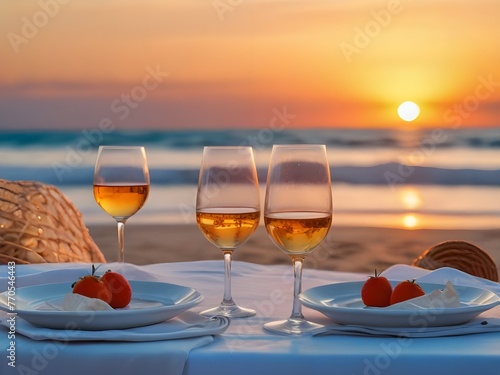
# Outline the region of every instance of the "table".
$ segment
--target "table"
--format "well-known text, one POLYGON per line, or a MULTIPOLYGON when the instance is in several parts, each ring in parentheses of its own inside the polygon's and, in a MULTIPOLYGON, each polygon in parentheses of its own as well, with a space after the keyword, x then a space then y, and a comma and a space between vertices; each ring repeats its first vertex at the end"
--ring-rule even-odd
MULTIPOLYGON (((498 374, 500 366, 500 333, 492 333, 452 337, 403 339, 399 338, 354 336, 292 337, 271 334, 261 328, 265 322, 288 317, 291 310, 292 280, 292 267, 280 265, 259 265, 243 262, 233 262, 232 283, 233 297, 238 304, 258 310, 255 317, 233 320, 226 333, 195 345, 188 353, 185 363, 176 364, 181 374, 219 374, 235 373, 239 375, 252 374, 358 374, 362 375, 405 374, 498 374)), ((0 333, 0 374, 107 374, 113 373, 130 374, 168 374, 165 369, 172 365, 169 355, 174 340, 136 343, 130 342, 65 342, 36 341, 17 335, 16 340, 16 370, 7 365, 7 332, 4 328, 0 333)), ((123 273, 137 279, 157 280, 194 287, 204 295, 204 301, 192 310, 197 311, 214 306, 221 301, 223 284, 223 261, 201 261, 195 262, 156 264, 144 266, 124 265, 123 273)), ((16 265, 16 287, 53 282, 74 277, 74 272, 89 269, 91 265, 73 264, 16 265)), ((367 275, 308 269, 304 269, 303 289, 336 282, 365 280, 367 275)), ((330 323, 328 319, 316 311, 304 307, 303 314, 311 320, 323 324, 330 323)), ((0 289, 5 291, 7 268, 0 266, 0 289)), ((184 340, 176 340, 175 345, 182 347, 184 340)), ((118 265, 110 263, 107 267, 112 269, 118 265)), ((415 269, 417 275, 426 271, 415 269)))

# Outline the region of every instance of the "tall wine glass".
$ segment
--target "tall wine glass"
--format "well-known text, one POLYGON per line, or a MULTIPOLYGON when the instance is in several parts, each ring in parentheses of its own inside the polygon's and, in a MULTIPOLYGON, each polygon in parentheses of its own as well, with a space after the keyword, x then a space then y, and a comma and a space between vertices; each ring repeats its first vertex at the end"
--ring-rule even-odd
POLYGON ((259 186, 252 147, 205 147, 200 171, 196 207, 196 220, 199 228, 206 238, 223 252, 224 258, 224 292, 223 299, 220 305, 200 313, 206 316, 214 316, 221 315, 233 318, 240 318, 255 315, 255 311, 247 308, 239 307, 233 300, 231 293, 231 262, 233 251, 247 240, 254 232, 258 225, 260 218, 260 209, 259 186))
POLYGON ((298 335, 306 333, 320 326, 305 320, 302 314, 298 296, 301 292, 302 272, 302 265, 305 257, 315 249, 326 236, 330 228, 332 219, 332 195, 330 173, 325 145, 274 145, 272 151, 268 174, 265 201, 264 218, 266 230, 273 243, 289 256, 293 262, 294 278, 293 307, 291 315, 287 320, 265 323, 264 328, 268 330, 280 333, 298 335))
POLYGON ((143 206, 148 197, 150 186, 150 180, 145 148, 140 146, 100 146, 98 152, 97 160, 95 166, 93 186, 94 196, 96 201, 102 209, 116 220, 118 225, 118 262, 124 263, 124 228, 125 222, 143 206))

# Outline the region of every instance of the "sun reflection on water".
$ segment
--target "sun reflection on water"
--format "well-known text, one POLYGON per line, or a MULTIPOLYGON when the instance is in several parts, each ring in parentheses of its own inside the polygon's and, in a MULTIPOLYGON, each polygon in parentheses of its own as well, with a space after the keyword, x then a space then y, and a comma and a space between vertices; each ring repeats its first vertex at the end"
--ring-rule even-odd
MULTIPOLYGON (((409 211, 414 210, 420 207, 422 203, 422 199, 418 190, 411 187, 409 187, 402 190, 399 197, 404 208, 405 208, 409 211)), ((415 228, 420 225, 420 221, 418 217, 413 213, 405 213, 402 219, 402 224, 404 228, 411 229, 415 228)))
POLYGON ((419 224, 419 220, 417 216, 413 214, 405 214, 403 218, 403 226, 406 228, 411 229, 417 227, 419 224))
POLYGON ((403 203, 404 207, 410 210, 418 208, 422 203, 422 201, 419 193, 417 189, 411 188, 406 188, 401 192, 400 197, 402 203, 403 203))

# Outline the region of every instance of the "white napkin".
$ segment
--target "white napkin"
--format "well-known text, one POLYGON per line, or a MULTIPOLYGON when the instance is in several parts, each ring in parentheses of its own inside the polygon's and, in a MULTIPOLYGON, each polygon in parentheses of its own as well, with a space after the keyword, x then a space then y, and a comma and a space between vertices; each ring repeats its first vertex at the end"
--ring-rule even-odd
POLYGON ((500 332, 500 318, 485 318, 477 317, 469 322, 461 325, 440 327, 412 328, 408 327, 404 328, 374 327, 351 325, 331 325, 320 328, 312 334, 316 336, 338 334, 374 336, 387 336, 391 337, 416 338, 443 337, 495 332, 500 332))
POLYGON ((382 275, 386 277, 390 280, 410 280, 414 279, 419 282, 426 283, 432 283, 443 284, 449 281, 455 286, 462 285, 460 286, 476 287, 482 289, 489 290, 500 296, 500 284, 489 280, 474 276, 453 268, 445 267, 431 271, 407 265, 395 265, 384 271, 382 275))
POLYGON ((89 298, 85 296, 78 294, 73 293, 69 293, 65 296, 62 307, 62 310, 67 311, 91 311, 110 310, 114 309, 107 303, 99 299, 95 298, 89 298))
POLYGON ((447 281, 445 288, 435 290, 422 296, 418 297, 398 303, 393 304, 384 308, 385 309, 412 310, 419 309, 438 308, 456 308, 460 307, 460 302, 457 291, 449 281, 447 281))
MULTIPOLYGON (((187 311, 174 318, 164 322, 148 326, 117 330, 92 331, 74 330, 57 330, 33 325, 19 317, 16 318, 16 333, 21 334, 34 340, 82 341, 154 341, 207 336, 222 334, 229 327, 229 319, 225 317, 220 316, 213 318, 207 318, 191 311, 187 311)), ((8 328, 10 323, 6 317, 0 320, 0 324, 8 328)))

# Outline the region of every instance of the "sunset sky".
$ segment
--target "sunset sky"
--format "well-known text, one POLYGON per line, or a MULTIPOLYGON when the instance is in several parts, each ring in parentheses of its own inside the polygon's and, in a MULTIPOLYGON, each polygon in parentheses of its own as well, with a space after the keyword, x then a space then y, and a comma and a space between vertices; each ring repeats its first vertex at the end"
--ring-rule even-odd
POLYGON ((199 129, 204 128, 256 128, 268 126, 277 107, 295 116, 289 127, 434 127, 499 126, 500 119, 500 0, 328 0, 58 0, 5 0, 0 6, 0 129, 65 129, 96 128, 103 119, 109 119, 119 128, 199 129), (421 115, 412 123, 406 123, 397 117, 397 106, 408 99, 421 106, 421 115))

